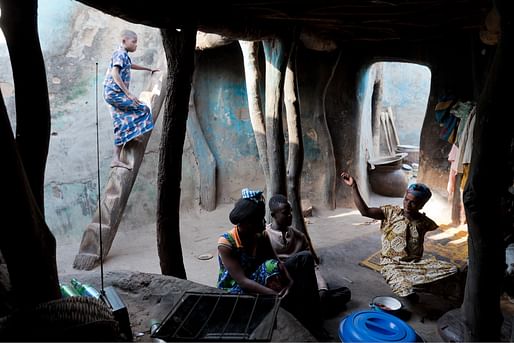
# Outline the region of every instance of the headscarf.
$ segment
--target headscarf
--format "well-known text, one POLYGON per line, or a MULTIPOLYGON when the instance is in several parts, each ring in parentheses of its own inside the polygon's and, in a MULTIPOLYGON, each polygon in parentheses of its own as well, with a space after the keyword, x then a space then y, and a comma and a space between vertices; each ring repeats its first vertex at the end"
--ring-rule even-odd
POLYGON ((421 183, 414 183, 408 186, 407 192, 413 194, 414 196, 422 201, 422 204, 424 204, 429 200, 432 195, 432 194, 430 190, 425 184, 421 183))
POLYGON ((233 210, 229 213, 229 218, 232 224, 237 225, 244 222, 248 222, 252 221, 261 222, 265 215, 265 205, 263 197, 263 191, 253 190, 246 188, 242 190, 242 196, 235 204, 233 210))
POLYGON ((241 190, 242 198, 246 199, 250 199, 256 201, 263 201, 263 192, 258 190, 254 190, 247 188, 245 188, 241 190))

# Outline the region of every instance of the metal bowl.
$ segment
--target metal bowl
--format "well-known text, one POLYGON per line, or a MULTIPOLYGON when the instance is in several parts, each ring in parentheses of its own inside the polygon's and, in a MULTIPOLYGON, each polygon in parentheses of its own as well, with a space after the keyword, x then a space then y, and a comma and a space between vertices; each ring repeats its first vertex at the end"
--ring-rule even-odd
POLYGON ((370 165, 371 170, 375 169, 375 166, 401 166, 403 159, 408 156, 408 153, 403 152, 390 156, 384 156, 370 160, 368 160, 368 164, 370 165))
POLYGON ((378 296, 373 298, 370 307, 375 308, 373 309, 380 310, 386 312, 392 313, 400 310, 403 306, 399 299, 389 296, 378 296))

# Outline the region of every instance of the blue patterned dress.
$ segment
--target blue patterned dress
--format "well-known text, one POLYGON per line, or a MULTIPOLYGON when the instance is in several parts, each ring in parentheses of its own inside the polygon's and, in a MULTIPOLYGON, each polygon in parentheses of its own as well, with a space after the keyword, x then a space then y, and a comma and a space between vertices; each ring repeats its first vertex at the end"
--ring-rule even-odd
POLYGON ((104 82, 104 99, 110 106, 114 129, 114 144, 120 146, 133 139, 153 129, 154 126, 151 112, 149 107, 142 103, 138 104, 133 100, 129 99, 127 96, 115 82, 111 74, 111 70, 117 65, 120 69, 120 76, 128 90, 129 88, 131 73, 131 67, 132 63, 127 51, 122 46, 113 53, 106 75, 104 82))
MULTIPOLYGON (((217 244, 230 248, 232 256, 237 259, 240 263, 245 275, 250 279, 255 281, 262 285, 266 286, 267 281, 269 277, 280 274, 279 262, 275 259, 271 258, 273 255, 269 249, 271 246, 266 242, 267 237, 263 235, 258 235, 258 241, 252 254, 246 253, 238 234, 237 227, 234 227, 233 229, 221 235, 217 244)), ((220 256, 218 254, 219 270, 217 288, 228 291, 233 294, 241 294, 245 293, 232 277, 224 266, 220 256)))

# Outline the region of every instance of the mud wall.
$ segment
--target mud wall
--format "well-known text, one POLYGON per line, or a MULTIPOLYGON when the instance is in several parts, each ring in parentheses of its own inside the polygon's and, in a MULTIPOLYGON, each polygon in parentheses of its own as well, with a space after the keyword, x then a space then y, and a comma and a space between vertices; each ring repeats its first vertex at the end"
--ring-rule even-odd
MULTIPOLYGON (((46 66, 51 112, 51 137, 45 176, 45 214, 48 225, 56 235, 81 235, 96 209, 98 196, 96 112, 98 108, 100 177, 102 188, 107 179, 113 148, 113 131, 109 110, 102 96, 102 82, 111 55, 120 43, 119 35, 123 29, 131 29, 138 34, 138 50, 130 55, 134 63, 152 66, 163 51, 159 30, 129 23, 89 8, 75 1, 66 0, 40 1, 38 20, 40 39, 46 66), (98 62, 98 76, 96 69, 98 62)), ((121 228, 135 228, 155 221, 156 180, 160 124, 159 120, 130 198, 121 228)), ((14 88, 7 49, 4 41, 0 39, 0 83, 14 130, 15 128, 14 88)), ((144 88, 150 73, 134 70, 130 87, 134 94, 139 94, 144 88)), ((187 176, 184 184, 187 190, 187 176)))
MULTIPOLYGON (((47 222, 54 233, 61 235, 80 235, 96 209, 98 179, 96 141, 96 110, 99 118, 100 164, 100 189, 106 181, 112 156, 112 125, 108 109, 101 96, 101 82, 111 54, 119 42, 119 33, 126 28, 136 31, 139 36, 138 50, 131 55, 134 63, 151 66, 163 52, 159 30, 126 22, 104 14, 73 1, 56 0, 40 4, 40 32, 47 70, 52 116, 52 133, 46 173, 45 197, 47 222), (98 62, 98 80, 96 68, 98 62)), ((432 116, 437 97, 447 89, 447 80, 455 77, 454 87, 459 88, 460 82, 467 82, 465 64, 461 60, 468 52, 457 44, 447 46, 447 50, 434 54, 438 44, 404 48, 400 45, 344 46, 334 52, 318 52, 299 46, 297 61, 300 103, 305 151, 305 159, 302 177, 302 196, 318 207, 325 170, 319 138, 322 131, 316 118, 325 112, 333 145, 337 170, 350 170, 358 179, 365 199, 369 193, 366 168, 371 144, 370 95, 375 75, 371 65, 378 61, 402 61, 424 64, 435 70, 427 113, 424 120, 421 143, 421 179, 438 190, 445 190, 448 167, 446 158, 450 145, 437 138, 438 127, 432 116), (327 89, 325 101, 320 97, 334 68, 334 76, 327 89)), ((257 156, 257 151, 249 117, 241 53, 238 44, 234 43, 224 47, 198 52, 194 83, 196 110, 208 144, 217 161, 217 202, 230 203, 238 198, 242 187, 264 188, 265 182, 257 156)), ((128 203, 120 229, 127 230, 154 224, 157 192, 156 186, 160 128, 160 118, 152 134, 145 157, 128 203)), ((188 137, 185 143, 182 179, 182 210, 198 209, 198 167, 188 137)), ((14 91, 5 43, 0 41, 0 84, 11 118, 14 118, 14 91)), ((350 191, 338 182, 336 186, 337 207, 353 207, 350 191)), ((149 73, 134 70, 131 89, 137 94, 144 89, 149 73)))
POLYGON ((194 82, 196 110, 204 135, 217 163, 217 202, 228 203, 238 200, 242 188, 247 187, 260 189, 264 190, 265 184, 264 176, 258 160, 257 148, 249 115, 242 57, 238 43, 234 42, 228 46, 197 52, 197 62, 194 82))

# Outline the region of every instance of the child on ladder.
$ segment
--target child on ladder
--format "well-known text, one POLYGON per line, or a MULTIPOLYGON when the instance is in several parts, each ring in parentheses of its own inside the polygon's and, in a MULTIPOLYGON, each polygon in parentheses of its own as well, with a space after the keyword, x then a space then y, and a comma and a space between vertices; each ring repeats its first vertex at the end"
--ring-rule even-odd
POLYGON ((111 167, 121 167, 129 170, 133 169, 129 164, 121 160, 121 152, 124 145, 129 141, 139 137, 153 129, 154 125, 150 108, 129 91, 129 87, 131 75, 130 73, 131 69, 155 72, 159 69, 153 69, 132 63, 128 53, 136 51, 137 47, 137 34, 129 30, 124 30, 121 35, 121 44, 117 50, 113 52, 106 74, 104 82, 104 99, 110 106, 111 116, 113 120, 114 132, 114 154, 111 167))

